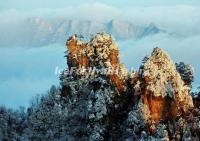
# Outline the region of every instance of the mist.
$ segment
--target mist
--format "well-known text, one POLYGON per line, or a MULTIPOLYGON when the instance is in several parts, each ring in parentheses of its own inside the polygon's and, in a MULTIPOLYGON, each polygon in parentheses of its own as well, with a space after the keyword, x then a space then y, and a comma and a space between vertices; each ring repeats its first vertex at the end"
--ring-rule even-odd
MULTIPOLYGON (((35 39, 47 40, 47 44, 38 44, 38 46, 26 46, 29 38, 29 42, 33 42, 33 37, 28 34, 24 31, 29 29, 32 34, 36 30, 30 25, 26 25, 26 21, 34 17, 47 21, 48 25, 54 22, 64 19, 82 21, 86 20, 103 23, 111 20, 115 20, 125 22, 130 22, 139 25, 147 25, 152 22, 154 24, 163 32, 158 34, 149 36, 139 39, 118 40, 116 41, 119 45, 121 54, 121 60, 126 66, 128 68, 132 67, 138 70, 144 56, 150 54, 154 47, 160 47, 167 51, 174 61, 174 62, 178 62, 182 61, 195 67, 195 81, 192 86, 195 88, 200 85, 200 68, 199 64, 200 40, 200 10, 199 1, 172 1, 162 2, 155 0, 148 3, 143 0, 141 2, 133 1, 119 2, 103 1, 75 1, 77 2, 62 1, 58 3, 46 1, 47 5, 37 0, 30 3, 23 0, 15 2, 10 0, 6 1, 1 0, 2 4, 0 10, 0 19, 2 19, 0 23, 0 80, 0 105, 4 105, 9 107, 16 108, 20 106, 28 106, 31 98, 38 94, 44 93, 49 89, 52 84, 59 86, 59 76, 54 74, 56 67, 62 68, 66 68, 66 58, 64 58, 65 42, 51 44, 48 39, 44 39, 45 35, 53 36, 53 33, 49 34, 48 29, 42 28, 40 32, 36 34, 35 39)), ((81 29, 85 27, 77 27, 81 29)), ((123 25, 120 29, 123 30, 123 25)))
POLYGON ((66 63, 66 58, 64 58, 64 54, 65 48, 58 45, 50 45, 52 46, 47 46, 39 48, 23 48, 19 47, 5 48, 0 48, 0 69, 1 67, 0 76, 0 93, 1 97, 0 101, 0 105, 4 105, 8 107, 14 108, 18 108, 20 106, 25 106, 25 107, 29 106, 31 98, 39 94, 45 94, 52 85, 59 86, 59 75, 55 73, 56 66, 63 69, 66 63))

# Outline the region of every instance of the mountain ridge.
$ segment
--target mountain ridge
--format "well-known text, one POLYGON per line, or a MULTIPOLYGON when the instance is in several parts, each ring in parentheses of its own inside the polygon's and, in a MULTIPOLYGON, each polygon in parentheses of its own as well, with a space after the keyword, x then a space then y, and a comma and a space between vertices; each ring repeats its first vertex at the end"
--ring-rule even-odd
POLYGON ((1 46, 8 46, 12 45, 23 46, 42 46, 51 44, 56 43, 63 43, 70 35, 75 34, 82 35, 86 40, 90 39, 92 35, 94 35, 99 32, 106 32, 113 35, 118 40, 135 39, 133 40, 141 39, 147 36, 154 35, 159 33, 163 33, 164 31, 160 29, 155 24, 151 23, 142 25, 136 24, 132 22, 120 20, 111 20, 107 22, 100 21, 82 20, 71 20, 59 19, 53 20, 36 17, 27 18, 11 31, 7 30, 4 35, 4 38, 0 39, 1 46), (15 37, 16 34, 21 35, 15 37), (10 38, 6 37, 10 35, 10 38), (6 38, 10 40, 5 40, 6 38), (19 30, 16 29, 23 29, 19 30))

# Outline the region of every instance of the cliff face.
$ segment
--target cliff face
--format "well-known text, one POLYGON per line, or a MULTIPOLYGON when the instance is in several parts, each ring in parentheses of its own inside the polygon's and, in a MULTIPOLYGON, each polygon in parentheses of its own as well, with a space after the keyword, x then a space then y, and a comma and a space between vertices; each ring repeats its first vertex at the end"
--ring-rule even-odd
POLYGON ((75 35, 69 38, 67 42, 67 63, 70 71, 66 70, 60 76, 60 87, 53 86, 46 95, 36 98, 26 112, 22 109, 19 111, 13 111, 0 106, 0 140, 5 141, 16 140, 25 141, 23 140, 38 141, 87 141, 139 141, 200 141, 200 91, 191 95, 194 95, 193 100, 190 94, 191 84, 193 77, 193 69, 188 65, 181 63, 175 65, 165 51, 155 48, 149 57, 145 57, 139 70, 135 72, 128 72, 120 62, 118 48, 115 42, 110 35, 103 33, 99 33, 88 42, 83 42, 80 38, 75 35))
POLYGON ((119 58, 119 51, 117 45, 112 39, 110 35, 103 33, 99 34, 98 34, 93 38, 92 38, 90 42, 85 43, 83 42, 77 37, 75 35, 70 38, 67 42, 68 55, 67 58, 68 66, 69 68, 74 67, 74 69, 78 69, 82 72, 88 73, 87 70, 91 69, 93 70, 95 75, 99 75, 103 73, 104 73, 117 88, 120 92, 122 92, 126 90, 125 83, 126 71, 123 65, 123 64, 120 63, 119 58))
POLYGON ((150 57, 146 59, 140 69, 139 74, 139 79, 140 83, 141 95, 140 93, 143 102, 149 109, 151 114, 150 119, 157 122, 162 119, 176 118, 177 116, 182 114, 188 110, 188 109, 193 107, 193 104, 192 97, 189 92, 190 88, 186 85, 184 83, 179 73, 178 73, 174 64, 166 52, 158 48, 155 48, 152 53, 150 57))
MULTIPOLYGON (((137 79, 132 81, 139 81, 133 84, 133 88, 138 82, 140 85, 137 89, 141 90, 139 94, 144 104, 149 108, 151 115, 150 119, 155 121, 159 121, 160 119, 172 117, 174 118, 184 112, 193 107, 192 97, 189 93, 190 88, 186 85, 184 83, 173 62, 170 58, 167 53, 162 50, 156 47, 149 58, 145 58, 144 62, 139 71, 137 79)), ((74 35, 67 42, 68 56, 68 64, 69 68, 73 67, 76 69, 87 69, 91 67, 103 70, 101 68, 107 69, 107 73, 105 74, 110 80, 117 88, 119 92, 126 92, 127 83, 126 85, 127 77, 127 72, 123 65, 119 62, 119 52, 118 48, 116 44, 112 39, 110 35, 103 33, 98 34, 87 43, 82 42, 79 38, 74 35)))
POLYGON ((67 107, 73 114, 69 117, 73 120, 67 124, 74 129, 69 128, 68 134, 76 140, 77 139, 97 141, 102 140, 139 140, 143 139, 150 140, 156 139, 161 140, 181 140, 187 138, 197 139, 200 130, 197 126, 194 130, 192 123, 198 124, 199 120, 195 120, 198 113, 199 112, 193 113, 194 109, 193 102, 190 92, 190 86, 185 83, 186 78, 190 78, 185 75, 180 74, 175 65, 166 52, 159 48, 155 48, 149 57, 145 57, 139 71, 135 72, 128 72, 120 62, 119 57, 119 51, 117 45, 110 35, 103 33, 99 33, 88 42, 84 42, 75 35, 68 39, 67 44, 67 58, 68 68, 73 70, 71 74, 65 74, 61 75, 62 95, 70 102, 67 107), (190 132, 195 130, 193 136, 190 132), (189 120, 194 120, 193 122, 189 120))

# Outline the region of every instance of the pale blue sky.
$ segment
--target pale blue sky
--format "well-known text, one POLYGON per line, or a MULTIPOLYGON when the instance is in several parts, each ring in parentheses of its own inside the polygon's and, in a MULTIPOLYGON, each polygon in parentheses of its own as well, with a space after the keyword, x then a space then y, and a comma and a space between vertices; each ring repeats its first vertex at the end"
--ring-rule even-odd
POLYGON ((194 5, 196 6, 200 4, 200 1, 198 0, 70 0, 72 1, 68 0, 0 0, 1 6, 0 4, 0 9, 2 10, 9 9, 28 10, 30 10, 40 8, 62 8, 70 6, 76 6, 81 5, 87 3, 102 3, 116 7, 121 8, 133 7, 138 6, 165 6, 184 5, 194 5))
MULTIPOLYGON (((34 16, 45 18, 55 18, 54 20, 59 17, 76 19, 80 20, 82 18, 93 20, 102 20, 123 19, 143 24, 148 23, 153 23, 162 29, 166 30, 168 34, 164 36, 158 35, 155 37, 149 37, 137 42, 130 40, 132 41, 119 42, 122 55, 122 60, 129 68, 132 64, 138 70, 138 66, 145 55, 150 53, 153 47, 158 46, 167 50, 175 61, 182 61, 195 65, 196 75, 195 87, 200 85, 200 68, 199 64, 200 40, 200 0, 98 0, 71 0, 73 1, 65 0, 0 0, 0 38, 10 41, 10 35, 13 35, 17 40, 18 36, 17 31, 22 29, 15 29, 15 25, 20 23, 22 19, 34 16), (5 38, 3 33, 12 33, 7 37, 5 38), (170 33, 174 33, 172 37, 170 33)), ((0 105, 4 105, 15 108, 21 105, 24 106, 28 106, 30 99, 38 93, 45 93, 52 84, 59 85, 59 78, 54 74, 55 66, 63 67, 62 68, 66 66, 66 61, 64 57, 65 46, 64 45, 53 45, 36 48, 28 47, 8 47, 0 46, 0 105)))

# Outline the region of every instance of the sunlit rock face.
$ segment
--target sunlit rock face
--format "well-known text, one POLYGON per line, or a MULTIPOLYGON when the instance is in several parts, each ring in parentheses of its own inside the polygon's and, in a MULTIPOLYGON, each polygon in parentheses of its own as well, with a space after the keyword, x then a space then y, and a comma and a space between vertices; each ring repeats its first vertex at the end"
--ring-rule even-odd
POLYGON ((86 54, 82 53, 83 49, 86 48, 87 45, 77 38, 76 35, 73 35, 73 36, 69 38, 66 44, 68 49, 68 53, 67 60, 68 66, 69 68, 74 67, 79 68, 83 67, 87 67, 89 65, 89 61, 87 57, 86 58, 86 54))
POLYGON ((176 117, 183 114, 189 109, 193 107, 193 103, 191 95, 189 93, 190 88, 186 85, 185 84, 181 78, 180 74, 177 71, 175 66, 173 62, 170 58, 167 53, 162 50, 158 48, 155 48, 152 53, 150 57, 146 57, 144 60, 143 64, 140 69, 139 73, 139 77, 141 93, 141 97, 144 104, 148 107, 150 111, 150 115, 149 119, 153 121, 158 122, 158 121, 176 117))
POLYGON ((76 35, 69 38, 67 42, 67 61, 68 67, 76 72, 68 73, 63 72, 60 76, 60 85, 57 89, 54 85, 47 94, 35 100, 27 110, 27 112, 17 112, 0 107, 0 141, 20 140, 57 141, 145 141, 199 141, 200 137, 200 108, 199 106, 200 92, 195 93, 194 102, 194 108, 191 94, 190 96, 191 83, 193 79, 193 72, 191 67, 182 63, 174 65, 168 54, 159 48, 155 48, 149 57, 145 57, 139 71, 131 72, 127 72, 119 60, 119 51, 117 45, 110 35, 103 33, 99 33, 88 42, 84 42, 76 35))
MULTIPOLYGON (((140 92, 136 95, 141 95, 141 100, 147 111, 148 109, 150 114, 146 120, 150 120, 156 122, 170 118, 175 118, 185 112, 189 109, 193 107, 193 103, 191 95, 189 94, 190 88, 185 84, 177 70, 175 65, 166 52, 158 48, 155 48, 150 56, 151 57, 145 57, 138 73, 131 76, 132 81, 135 89, 135 93, 140 92)), ((127 72, 123 65, 120 63, 118 46, 117 45, 110 35, 104 33, 100 33, 95 36, 88 42, 83 42, 80 38, 75 35, 69 38, 66 44, 68 51, 67 60, 69 68, 82 69, 95 69, 99 70, 91 75, 102 75, 101 73, 102 69, 106 69, 108 71, 104 75, 109 78, 110 82, 115 85, 119 92, 126 92, 127 88, 127 81, 128 77, 127 72)), ((86 71, 81 71, 83 76, 86 71)))
POLYGON ((61 86, 57 89, 53 89, 50 95, 43 99, 34 112, 27 119, 30 124, 27 131, 32 130, 31 138, 35 140, 48 140, 91 141, 105 141, 109 140, 118 141, 143 141, 162 140, 167 141, 172 140, 176 141, 187 140, 199 141, 200 130, 199 94, 195 99, 194 105, 199 105, 193 108, 193 101, 190 92, 193 75, 191 67, 187 66, 182 63, 175 65, 166 52, 158 48, 154 49, 150 56, 145 57, 139 70, 134 72, 128 72, 120 61, 119 54, 119 50, 117 45, 110 35, 103 33, 98 33, 96 36, 92 37, 90 41, 86 42, 76 35, 71 36, 67 41, 66 45, 67 49, 67 63, 69 69, 80 70, 71 74, 61 74, 60 79, 61 86), (48 130, 53 126, 55 131, 48 130))
MULTIPOLYGON (((67 46, 67 58, 68 68, 80 69, 79 73, 72 73, 72 75, 67 75, 65 74, 61 76, 61 93, 64 99, 71 101, 69 102, 67 107, 75 114, 68 118, 72 120, 69 124, 68 134, 77 140, 82 139, 99 141, 100 140, 144 140, 181 140, 181 138, 186 138, 190 132, 189 130, 193 130, 193 123, 196 125, 199 121, 192 112, 194 111, 192 98, 190 94, 191 86, 185 81, 192 82, 192 75, 190 67, 186 67, 183 65, 175 65, 166 52, 158 48, 155 48, 149 57, 145 57, 139 70, 134 72, 127 72, 125 68, 121 63, 119 57, 119 50, 117 45, 110 35, 103 33, 99 33, 90 40, 91 41, 86 42, 76 35, 69 38, 66 44, 67 46), (187 133, 182 133, 186 130, 185 126, 189 128, 187 133), (195 121, 190 124, 191 120, 195 121)), ((199 132, 199 128, 195 125, 195 134, 188 137, 196 139, 199 132)))
POLYGON ((69 122, 69 127, 74 126, 74 123, 77 123, 73 129, 69 129, 69 134, 78 140, 82 139, 94 141, 105 140, 112 138, 113 140, 117 140, 120 136, 117 132, 121 132, 122 128, 114 128, 120 123, 124 121, 119 117, 127 117, 123 115, 127 115, 126 108, 131 103, 126 94, 127 72, 124 67, 120 62, 119 57, 119 51, 117 45, 110 35, 103 33, 99 33, 87 42, 82 41, 81 38, 75 35, 69 38, 66 43, 67 49, 67 60, 68 68, 78 71, 71 74, 63 74, 61 77, 61 83, 62 87, 61 92, 62 97, 70 101, 68 107, 73 114, 74 112, 76 116, 72 117, 73 122, 69 122))
POLYGON ((127 72, 123 65, 123 64, 120 63, 119 58, 119 50, 117 45, 110 35, 109 35, 105 33, 100 33, 95 36, 88 42, 86 43, 84 42, 79 38, 75 35, 69 38, 66 44, 67 45, 68 53, 67 58, 68 66, 69 68, 74 67, 76 68, 74 69, 85 69, 87 70, 92 69, 96 69, 100 74, 104 73, 117 88, 120 92, 125 91, 126 89, 125 83, 127 74, 127 72))

